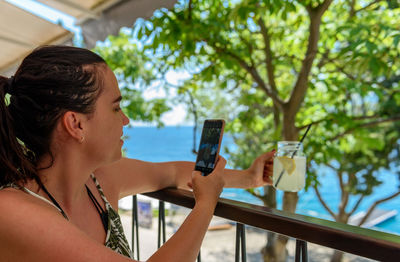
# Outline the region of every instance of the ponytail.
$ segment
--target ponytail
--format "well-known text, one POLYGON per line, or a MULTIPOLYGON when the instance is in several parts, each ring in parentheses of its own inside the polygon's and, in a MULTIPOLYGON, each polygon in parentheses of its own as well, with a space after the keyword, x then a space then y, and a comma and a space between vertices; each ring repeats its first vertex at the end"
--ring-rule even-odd
POLYGON ((28 159, 23 146, 18 140, 15 134, 12 118, 7 105, 7 99, 6 94, 12 93, 11 89, 13 84, 13 78, 6 78, 0 75, 0 186, 2 186, 11 183, 16 183, 21 181, 26 182, 28 178, 32 178, 36 179, 37 177, 34 165, 28 159))

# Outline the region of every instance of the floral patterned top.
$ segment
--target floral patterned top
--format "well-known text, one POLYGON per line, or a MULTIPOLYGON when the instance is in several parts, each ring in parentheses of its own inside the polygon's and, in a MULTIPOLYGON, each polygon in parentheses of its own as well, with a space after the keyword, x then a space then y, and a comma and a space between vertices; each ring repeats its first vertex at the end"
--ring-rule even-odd
POLYGON ((119 253, 125 256, 129 257, 133 259, 133 255, 130 248, 123 229, 120 217, 116 210, 113 209, 111 205, 106 198, 100 185, 93 174, 91 176, 104 202, 105 202, 106 210, 108 213, 108 227, 107 234, 105 242, 105 246, 106 246, 119 253))

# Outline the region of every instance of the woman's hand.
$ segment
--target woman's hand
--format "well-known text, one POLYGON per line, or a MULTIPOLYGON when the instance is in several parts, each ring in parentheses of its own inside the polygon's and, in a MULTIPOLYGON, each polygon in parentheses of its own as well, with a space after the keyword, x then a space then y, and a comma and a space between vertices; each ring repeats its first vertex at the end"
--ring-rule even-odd
POLYGON ((201 172, 193 171, 191 182, 187 182, 188 186, 192 188, 196 202, 196 203, 192 210, 178 230, 148 261, 165 261, 167 257, 169 261, 180 262, 195 261, 197 256, 203 239, 213 215, 220 194, 224 185, 223 175, 226 162, 227 161, 220 156, 213 172, 207 176, 202 176, 201 172))
POLYGON ((250 180, 250 187, 258 187, 266 185, 271 185, 272 183, 273 165, 273 160, 276 149, 271 151, 263 154, 256 158, 252 165, 251 165, 249 169, 247 169, 248 174, 247 176, 250 180))
POLYGON ((216 166, 213 172, 206 176, 202 176, 200 171, 192 171, 192 181, 188 183, 188 186, 192 188, 196 202, 197 203, 206 203, 216 205, 216 204, 221 193, 225 183, 223 178, 224 168, 226 164, 226 160, 223 157, 219 156, 216 166))

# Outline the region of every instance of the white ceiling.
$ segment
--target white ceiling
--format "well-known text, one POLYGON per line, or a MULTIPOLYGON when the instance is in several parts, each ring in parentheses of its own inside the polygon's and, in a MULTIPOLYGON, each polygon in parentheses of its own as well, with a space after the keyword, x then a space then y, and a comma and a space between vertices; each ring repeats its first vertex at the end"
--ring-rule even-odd
MULTIPOLYGON (((82 29, 83 37, 88 48, 92 48, 98 40, 104 40, 107 35, 118 33, 120 28, 124 26, 132 26, 135 20, 140 17, 147 18, 151 16, 155 10, 162 7, 171 8, 177 0, 66 0, 35 0, 76 18, 77 23, 82 29)), ((0 0, 0 75, 12 75, 20 61, 34 48, 41 45, 71 43, 73 34, 62 27, 52 23, 2 0, 0 0)))
POLYGON ((4 1, 0 1, 0 74, 4 73, 18 61, 23 57, 27 55, 31 50, 39 45, 63 43, 72 37, 71 33, 60 26, 51 23, 30 13, 4 1))

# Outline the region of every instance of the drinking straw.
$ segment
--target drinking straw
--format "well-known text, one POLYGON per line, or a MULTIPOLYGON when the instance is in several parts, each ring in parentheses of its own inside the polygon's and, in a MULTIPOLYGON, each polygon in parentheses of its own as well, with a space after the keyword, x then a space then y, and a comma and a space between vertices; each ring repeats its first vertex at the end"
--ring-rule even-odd
MULTIPOLYGON (((298 144, 297 148, 293 153, 291 157, 293 159, 295 154, 297 153, 298 149, 298 148, 305 138, 307 134, 310 129, 312 124, 309 124, 304 134, 301 139, 299 144, 298 144)), ((284 174, 284 170, 283 169, 279 176, 277 182, 276 181, 275 186, 276 188, 279 183, 281 179, 283 174, 284 174)))

